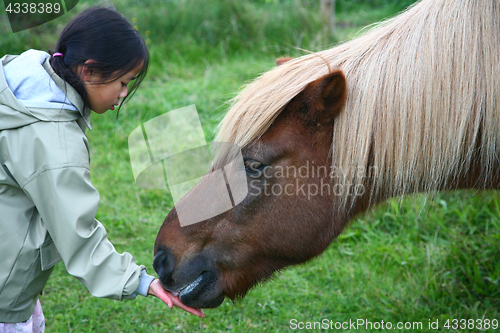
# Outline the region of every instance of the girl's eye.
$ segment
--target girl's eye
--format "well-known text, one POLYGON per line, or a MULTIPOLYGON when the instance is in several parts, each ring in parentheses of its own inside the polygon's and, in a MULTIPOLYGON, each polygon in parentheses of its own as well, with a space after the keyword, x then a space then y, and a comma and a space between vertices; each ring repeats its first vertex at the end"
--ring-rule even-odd
POLYGON ((127 84, 122 82, 122 87, 127 87, 127 84))

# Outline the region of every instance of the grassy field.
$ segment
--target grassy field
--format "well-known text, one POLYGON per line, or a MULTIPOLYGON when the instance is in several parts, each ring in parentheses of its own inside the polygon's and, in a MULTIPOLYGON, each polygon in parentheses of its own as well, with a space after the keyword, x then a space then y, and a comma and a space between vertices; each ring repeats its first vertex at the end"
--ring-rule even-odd
MULTIPOLYGON (((333 331, 477 332, 469 327, 456 329, 444 327, 447 320, 500 320, 500 194, 496 192, 464 192, 439 193, 432 196, 417 195, 400 200, 391 200, 353 221, 348 229, 319 257, 303 265, 287 269, 268 282, 255 288, 243 299, 234 304, 226 300, 219 308, 206 310, 206 319, 200 319, 176 309, 170 310, 160 301, 151 297, 121 302, 92 297, 85 288, 66 272, 63 264, 58 264, 40 299, 46 316, 47 332, 281 332, 298 330, 299 323, 332 321, 340 323, 360 320, 371 321, 373 329, 363 325, 355 329, 351 326, 333 331), (396 330, 396 323, 407 323, 407 329, 396 330), (440 329, 434 330, 429 325, 437 321, 440 329), (385 329, 377 329, 383 320, 385 329), (389 321, 394 329, 386 329, 389 321)), ((317 16, 317 1, 237 0, 205 1, 181 0, 165 2, 152 0, 137 2, 125 0, 113 2, 117 8, 135 24, 150 46, 152 64, 147 78, 132 100, 121 111, 118 123, 113 113, 92 117, 93 130, 87 132, 91 147, 92 182, 101 194, 101 205, 97 217, 107 228, 109 237, 119 252, 128 251, 152 273, 153 244, 160 226, 173 204, 168 192, 142 189, 135 185, 128 157, 128 135, 140 124, 168 111, 192 104, 196 105, 208 142, 213 138, 213 131, 226 109, 224 103, 237 93, 244 83, 274 66, 274 59, 285 54, 297 56, 303 53, 294 47, 318 50, 353 36, 360 27, 394 14, 413 1, 337 1, 337 33, 332 36, 323 30, 317 16)), ((0 48, 3 53, 16 54, 28 48, 50 49, 55 43, 55 38, 71 15, 67 15, 42 27, 17 34, 8 33, 0 37, 0 48)), ((102 2, 81 0, 76 10, 102 2)), ((8 29, 5 17, 0 17, 0 25, 8 29)), ((316 326, 316 331, 330 331, 316 326)))

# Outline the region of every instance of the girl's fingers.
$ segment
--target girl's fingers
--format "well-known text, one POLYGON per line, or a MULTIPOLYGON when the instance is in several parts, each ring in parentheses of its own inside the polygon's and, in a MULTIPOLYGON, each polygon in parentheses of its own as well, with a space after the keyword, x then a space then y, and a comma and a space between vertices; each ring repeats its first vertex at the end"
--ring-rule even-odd
POLYGON ((189 307, 183 304, 179 298, 179 297, 173 295, 169 292, 167 290, 167 293, 173 302, 174 305, 186 311, 199 317, 203 318, 206 316, 205 315, 201 309, 197 309, 195 308, 189 307))
POLYGON ((205 315, 201 309, 197 309, 184 305, 179 298, 163 288, 160 283, 158 279, 155 279, 151 284, 148 293, 151 295, 155 296, 161 300, 169 306, 171 309, 174 305, 186 311, 204 319, 205 315))
POLYGON ((155 279, 150 285, 150 287, 148 293, 158 298, 168 305, 171 310, 173 306, 173 302, 171 299, 167 294, 165 290, 161 285, 158 279, 155 279))

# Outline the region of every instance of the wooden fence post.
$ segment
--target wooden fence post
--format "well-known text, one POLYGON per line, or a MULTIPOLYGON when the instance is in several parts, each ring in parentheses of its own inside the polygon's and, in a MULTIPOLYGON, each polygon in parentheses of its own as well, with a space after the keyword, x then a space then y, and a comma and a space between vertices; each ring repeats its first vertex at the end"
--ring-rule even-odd
POLYGON ((335 29, 335 0, 320 0, 320 9, 321 13, 320 13, 323 20, 327 25, 329 28, 332 34, 334 33, 335 29))

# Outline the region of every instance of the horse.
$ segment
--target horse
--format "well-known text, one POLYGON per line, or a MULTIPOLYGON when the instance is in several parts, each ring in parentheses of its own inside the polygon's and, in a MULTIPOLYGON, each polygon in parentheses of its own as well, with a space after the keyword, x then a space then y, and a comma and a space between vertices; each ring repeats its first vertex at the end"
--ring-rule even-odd
MULTIPOLYGON (((211 308, 219 306, 226 297, 234 300, 242 297, 253 287, 287 266, 300 264, 321 254, 354 217, 386 199, 419 192, 464 189, 500 189, 500 4, 494 0, 421 0, 396 16, 373 27, 354 39, 330 49, 292 59, 279 60, 280 64, 249 83, 232 101, 227 113, 218 127, 214 141, 231 143, 241 147, 248 188, 247 196, 232 209, 198 223, 181 227, 175 206, 166 217, 155 240, 153 265, 164 288, 179 296, 183 303, 192 307, 211 308)), ((197 190, 197 185, 177 205, 199 209, 190 198, 197 190)), ((228 153, 218 152, 212 171, 229 161, 228 153)))

